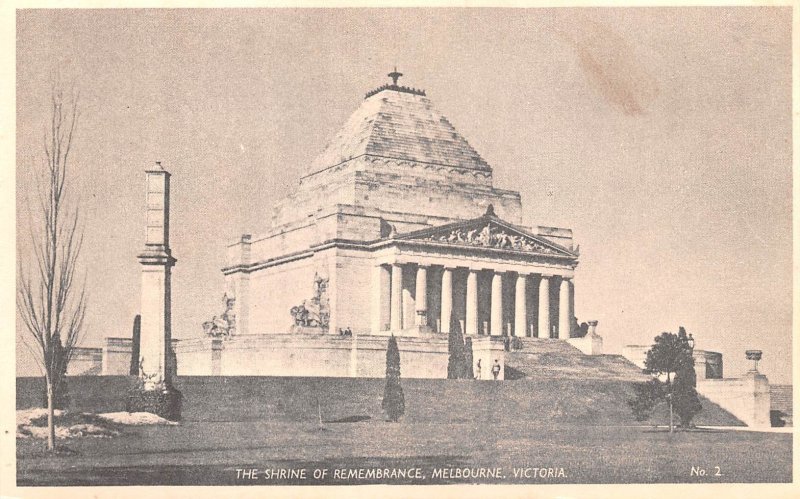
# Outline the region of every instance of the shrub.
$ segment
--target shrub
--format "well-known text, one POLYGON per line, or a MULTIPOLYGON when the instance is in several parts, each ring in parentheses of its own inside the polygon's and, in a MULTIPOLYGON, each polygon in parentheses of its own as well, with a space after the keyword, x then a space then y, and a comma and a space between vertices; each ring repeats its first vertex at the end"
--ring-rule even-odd
POLYGON ((166 380, 155 382, 152 387, 147 386, 155 375, 147 375, 141 368, 142 364, 140 360, 139 370, 142 376, 137 377, 128 392, 126 407, 126 412, 146 412, 155 414, 171 421, 177 421, 181 419, 182 393, 172 385, 171 376, 167 375, 166 380))
POLYGON ((404 413, 405 407, 404 395, 400 382, 400 360, 399 349, 395 337, 392 335, 389 340, 386 358, 386 384, 382 403, 382 407, 386 413, 390 421, 397 422, 404 413))
POLYGON ((129 390, 126 402, 126 412, 146 412, 155 414, 171 421, 177 421, 181 419, 182 397, 182 393, 175 388, 164 383, 158 383, 152 390, 145 389, 142 382, 139 381, 129 390))
POLYGON ((133 322, 132 341, 131 359, 130 364, 129 374, 133 376, 139 376, 140 339, 141 329, 141 315, 136 315, 133 322))

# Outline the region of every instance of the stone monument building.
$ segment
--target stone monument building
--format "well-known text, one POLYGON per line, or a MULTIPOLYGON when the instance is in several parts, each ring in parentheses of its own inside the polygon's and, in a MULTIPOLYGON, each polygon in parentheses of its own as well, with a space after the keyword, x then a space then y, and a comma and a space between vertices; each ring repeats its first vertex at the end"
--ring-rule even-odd
POLYGON ((223 361, 213 371, 254 370, 263 375, 261 350, 273 353, 284 348, 299 360, 272 356, 270 372, 286 374, 310 371, 357 375, 383 371, 383 360, 367 371, 353 365, 352 358, 329 354, 327 345, 361 343, 359 351, 374 343, 384 349, 385 337, 393 333, 418 359, 406 359, 412 375, 437 376, 446 371, 446 334, 454 327, 472 338, 477 357, 485 350, 486 365, 502 360, 502 335, 567 339, 573 326, 574 288, 572 281, 579 256, 569 229, 531 225, 522 220, 520 193, 494 187, 491 167, 437 109, 423 91, 398 85, 399 72, 389 74, 393 81, 366 94, 364 101, 301 176, 295 189, 273 208, 270 228, 260 235, 244 235, 228 247, 228 264, 225 268, 227 320, 216 317, 204 326, 219 346, 191 345, 183 340, 177 349, 181 373, 187 372, 181 357, 202 355, 196 364, 207 366, 210 359, 238 352, 236 367, 223 361))
POLYGON ((466 335, 509 335, 568 338, 573 314, 573 275, 579 258, 569 229, 524 225, 519 192, 494 187, 491 168, 421 91, 396 84, 399 73, 393 72, 394 83, 374 89, 301 177, 295 190, 275 206, 271 217, 272 227, 259 236, 246 235, 228 247, 228 265, 224 268, 229 296, 235 297, 236 335, 285 333, 294 325, 332 334, 345 327, 357 334, 394 334, 398 336, 419 336, 429 332, 448 332, 453 318, 466 335), (304 316, 290 315, 291 309, 312 301, 320 282, 324 284, 326 316, 312 324, 304 316))

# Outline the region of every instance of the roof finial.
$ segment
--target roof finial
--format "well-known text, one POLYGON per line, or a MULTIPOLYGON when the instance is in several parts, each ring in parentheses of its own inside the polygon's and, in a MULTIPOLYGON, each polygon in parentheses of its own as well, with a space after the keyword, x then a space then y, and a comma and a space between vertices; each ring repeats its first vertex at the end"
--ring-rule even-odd
POLYGON ((394 70, 394 71, 388 74, 389 77, 392 78, 394 87, 395 86, 397 86, 397 82, 399 78, 399 77, 403 76, 403 74, 397 71, 397 69, 395 65, 394 70))

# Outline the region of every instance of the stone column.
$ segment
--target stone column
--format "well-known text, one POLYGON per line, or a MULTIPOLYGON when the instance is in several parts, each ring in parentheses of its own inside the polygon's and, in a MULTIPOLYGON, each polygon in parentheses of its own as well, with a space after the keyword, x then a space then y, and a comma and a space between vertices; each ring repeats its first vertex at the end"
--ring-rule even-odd
POLYGON ((452 269, 444 268, 442 276, 441 299, 441 333, 450 333, 450 324, 452 317, 453 294, 452 283, 452 269))
POLYGON ((389 269, 381 264, 373 268, 372 296, 371 329, 373 333, 379 332, 385 329, 387 315, 385 312, 390 298, 391 277, 389 269))
POLYGON ((527 276, 521 273, 517 275, 515 290, 515 313, 514 336, 521 337, 525 337, 526 333, 527 305, 526 300, 527 288, 526 290, 527 280, 527 276))
POLYGON ((402 279, 403 273, 403 268, 398 264, 393 264, 391 269, 390 324, 391 331, 400 331, 403 326, 402 320, 403 306, 402 298, 403 288, 403 283, 402 279))
POLYGON ((417 269, 416 277, 415 296, 416 325, 423 326, 428 326, 427 307, 427 268, 421 265, 417 269))
POLYGON ((470 269, 467 279, 466 304, 466 315, 465 334, 470 335, 477 335, 479 326, 478 321, 478 272, 470 269))
POLYGON ((570 327, 572 320, 572 316, 570 292, 571 285, 569 279, 565 278, 562 278, 559 291, 559 310, 558 339, 568 339, 570 336, 570 327))
POLYGON ((503 334, 503 304, 502 273, 498 272, 493 273, 491 288, 491 303, 490 326, 490 334, 493 336, 498 336, 503 334))
POLYGON ((411 328, 416 322, 415 299, 413 294, 416 283, 414 277, 416 270, 412 265, 406 265, 404 275, 402 289, 402 328, 405 329, 411 328))
POLYGON ((155 385, 163 381, 170 383, 176 373, 171 345, 171 269, 177 260, 172 257, 169 245, 169 185, 170 175, 157 161, 155 169, 147 170, 147 194, 146 235, 145 250, 137 257, 142 267, 141 309, 140 362, 139 376, 145 380, 145 389, 154 389, 155 385))
POLYGON ((538 338, 550 338, 550 315, 549 310, 550 306, 549 293, 550 276, 542 275, 539 287, 539 297, 538 332, 538 338))

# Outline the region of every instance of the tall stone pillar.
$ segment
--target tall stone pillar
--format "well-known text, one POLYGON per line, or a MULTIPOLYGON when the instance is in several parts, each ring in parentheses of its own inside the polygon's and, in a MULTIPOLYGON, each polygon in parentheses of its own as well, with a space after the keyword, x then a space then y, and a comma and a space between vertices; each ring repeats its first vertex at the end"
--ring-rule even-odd
POLYGON ((550 337, 550 307, 549 290, 550 276, 542 275, 539 287, 538 322, 538 337, 546 339, 550 337))
POLYGON ((176 371, 171 344, 171 268, 176 263, 169 246, 169 197, 170 175, 157 161, 155 168, 146 171, 146 238, 144 251, 137 258, 142 267, 141 308, 140 363, 139 375, 145 382, 145 389, 152 389, 161 382, 171 383, 176 371))
POLYGON ((494 271, 491 286, 491 303, 490 326, 490 334, 493 336, 499 336, 503 334, 503 304, 502 273, 494 271))
POLYGON ((428 326, 427 307, 427 268, 421 265, 417 268, 415 288, 415 303, 416 319, 415 324, 421 326, 428 326))
POLYGON ((571 285, 569 279, 562 278, 559 291, 559 310, 558 339, 568 339, 570 336, 570 328, 572 320, 571 299, 571 285))
POLYGON ((373 268, 372 289, 371 332, 375 333, 385 330, 389 313, 388 314, 390 296, 391 278, 389 268, 379 265, 373 268))
POLYGON ((402 316, 403 312, 403 302, 402 298, 403 290, 403 268, 398 264, 393 264, 391 268, 391 285, 390 326, 392 331, 400 331, 403 326, 402 316))
POLYGON ((453 273, 452 269, 444 268, 442 276, 441 297, 441 315, 440 319, 441 323, 441 333, 450 333, 450 324, 452 317, 453 293, 452 283, 453 273))
POLYGON ((415 324, 416 320, 415 300, 414 295, 416 283, 414 276, 410 271, 416 271, 414 267, 408 264, 405 268, 402 290, 402 312, 403 316, 402 321, 402 328, 405 329, 411 328, 415 324))
POLYGON ((465 334, 470 335, 478 335, 478 275, 477 271, 470 269, 467 279, 466 302, 466 315, 465 334))
POLYGON ((526 337, 527 313, 527 305, 526 301, 527 291, 527 276, 521 273, 517 275, 515 290, 515 309, 514 336, 521 337, 526 337))

